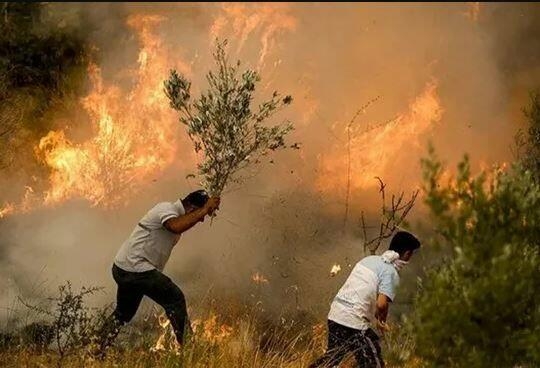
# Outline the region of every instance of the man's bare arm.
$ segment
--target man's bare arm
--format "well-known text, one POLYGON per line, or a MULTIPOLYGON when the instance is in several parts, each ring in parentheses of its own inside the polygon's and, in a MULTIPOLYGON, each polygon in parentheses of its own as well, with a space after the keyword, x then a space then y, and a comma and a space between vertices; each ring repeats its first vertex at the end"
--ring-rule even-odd
POLYGON ((378 322, 379 328, 383 330, 386 329, 386 321, 388 313, 389 307, 389 303, 392 301, 387 296, 383 294, 379 294, 377 299, 375 316, 378 322))
POLYGON ((184 215, 174 218, 169 219, 164 223, 164 227, 168 230, 172 232, 177 234, 181 234, 188 230, 203 219, 207 214, 212 214, 219 206, 220 200, 219 198, 211 197, 205 205, 205 206, 197 209, 184 215))

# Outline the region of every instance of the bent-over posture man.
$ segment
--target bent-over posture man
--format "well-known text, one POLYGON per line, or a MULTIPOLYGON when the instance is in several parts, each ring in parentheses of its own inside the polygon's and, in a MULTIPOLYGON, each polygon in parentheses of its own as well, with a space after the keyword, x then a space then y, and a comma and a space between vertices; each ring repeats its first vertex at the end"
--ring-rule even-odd
POLYGON ((118 286, 116 308, 104 325, 100 335, 100 354, 104 354, 105 348, 109 346, 117 335, 120 327, 132 319, 145 295, 163 307, 170 321, 176 335, 177 340, 181 345, 184 341, 184 335, 190 328, 184 295, 178 286, 168 277, 162 273, 164 267, 174 247, 182 234, 199 222, 203 222, 206 215, 211 215, 219 208, 220 198, 216 197, 209 198, 205 190, 198 190, 175 202, 161 202, 148 211, 135 227, 129 238, 125 241, 116 255, 112 269, 113 277, 118 286))
POLYGON ((328 318, 328 341, 327 352, 309 367, 333 367, 338 366, 348 353, 353 353, 357 362, 357 367, 368 368, 377 368, 384 367, 378 335, 371 327, 375 322, 382 333, 385 328, 389 305, 394 299, 399 280, 398 272, 402 266, 408 263, 414 251, 420 247, 420 242, 411 234, 401 230, 395 234, 390 243, 389 249, 379 256, 375 255, 366 257, 356 264, 348 278, 332 302, 328 318))

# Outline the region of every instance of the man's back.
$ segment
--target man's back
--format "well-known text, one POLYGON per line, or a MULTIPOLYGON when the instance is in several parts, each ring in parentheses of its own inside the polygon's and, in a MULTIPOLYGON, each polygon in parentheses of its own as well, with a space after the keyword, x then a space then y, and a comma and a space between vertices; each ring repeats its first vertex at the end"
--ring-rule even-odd
POLYGON ((360 330, 364 330, 370 327, 371 322, 375 313, 375 305, 378 293, 383 293, 393 301, 395 297, 395 290, 399 282, 399 277, 397 272, 393 265, 384 261, 382 257, 378 256, 368 256, 356 264, 348 278, 337 294, 332 303, 328 319, 348 327, 360 330))
POLYGON ((185 211, 181 201, 179 200, 173 203, 169 202, 160 202, 147 212, 135 227, 129 238, 125 241, 116 255, 114 263, 123 270, 131 272, 142 272, 154 269, 163 270, 173 248, 180 236, 166 229, 163 225, 169 219, 183 215, 185 211))

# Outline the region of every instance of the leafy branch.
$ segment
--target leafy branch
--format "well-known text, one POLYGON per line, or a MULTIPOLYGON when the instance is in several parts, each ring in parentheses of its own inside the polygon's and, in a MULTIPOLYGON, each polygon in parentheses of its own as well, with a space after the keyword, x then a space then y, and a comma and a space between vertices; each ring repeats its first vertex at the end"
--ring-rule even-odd
POLYGON ((225 50, 228 41, 216 42, 214 57, 216 70, 207 72, 208 88, 196 100, 191 97, 191 81, 173 69, 164 84, 166 94, 170 101, 170 106, 179 112, 179 121, 187 127, 187 132, 194 145, 195 152, 203 154, 203 159, 198 165, 198 173, 205 188, 212 196, 220 195, 230 181, 242 182, 244 178, 238 173, 250 165, 260 163, 262 158, 272 151, 287 148, 298 148, 297 144, 286 146, 285 137, 294 129, 290 122, 269 126, 262 125, 282 108, 292 102, 292 97, 288 95, 284 96, 275 91, 270 98, 253 108, 253 96, 260 77, 256 71, 250 70, 240 71, 240 61, 233 65, 228 62, 225 50))

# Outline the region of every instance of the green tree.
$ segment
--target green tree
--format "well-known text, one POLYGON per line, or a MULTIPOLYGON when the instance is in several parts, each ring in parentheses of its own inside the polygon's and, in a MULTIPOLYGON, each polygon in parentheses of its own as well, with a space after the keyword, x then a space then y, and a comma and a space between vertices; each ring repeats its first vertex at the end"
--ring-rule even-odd
POLYGON ((451 254, 441 264, 427 273, 416 302, 414 320, 417 352, 429 366, 468 367, 540 367, 540 278, 537 274, 540 270, 540 186, 536 183, 532 172, 517 164, 506 170, 496 169, 472 176, 467 156, 458 166, 456 178, 446 183, 442 182, 443 166, 431 149, 428 157, 422 161, 424 180, 425 201, 431 212, 438 235, 436 242, 451 254))
POLYGON ((518 133, 517 140, 519 159, 522 161, 524 166, 532 172, 536 180, 540 182, 540 91, 533 91, 530 95, 529 105, 522 110, 527 120, 528 128, 526 131, 521 131, 518 133))
MULTIPOLYGON (((267 100, 254 107, 253 99, 256 87, 261 78, 256 71, 248 69, 240 73, 240 62, 230 65, 225 52, 226 42, 217 43, 214 55, 216 70, 207 73, 208 88, 195 101, 191 96, 191 82, 172 69, 169 79, 165 81, 165 92, 170 101, 170 106, 180 113, 180 122, 186 126, 189 136, 194 144, 195 151, 203 154, 203 160, 197 167, 202 180, 202 184, 212 195, 220 195, 229 182, 240 182, 244 179, 238 173, 252 164, 260 162, 261 158, 271 151, 286 148, 285 138, 293 129, 292 123, 287 122, 269 127, 262 124, 283 107, 292 102, 292 96, 282 96, 276 92, 267 100)), ((295 143, 291 148, 298 148, 295 143)))

